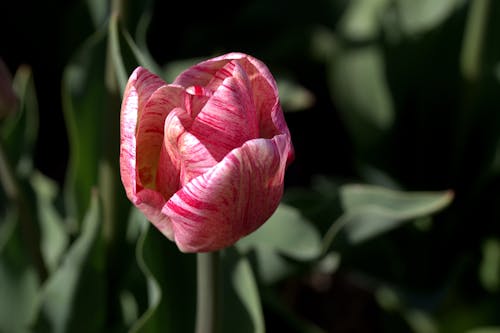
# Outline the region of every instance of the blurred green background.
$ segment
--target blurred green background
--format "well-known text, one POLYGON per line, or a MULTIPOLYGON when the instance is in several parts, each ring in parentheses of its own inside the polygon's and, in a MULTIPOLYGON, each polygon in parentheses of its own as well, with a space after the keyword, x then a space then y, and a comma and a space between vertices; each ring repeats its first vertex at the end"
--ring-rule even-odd
POLYGON ((266 227, 224 253, 226 289, 224 332, 430 332, 500 333, 500 328, 500 2, 491 0, 414 0, 220 1, 216 2, 116 1, 3 1, 0 5, 0 55, 13 79, 19 107, 0 122, 1 145, 10 174, 18 191, 13 195, 3 181, 0 203, 0 332, 191 332, 194 318, 195 272, 194 255, 182 254, 130 208, 117 174, 120 95, 124 80, 139 63, 170 81, 182 70, 202 59, 233 51, 245 52, 264 61, 278 80, 282 102, 297 156, 286 174, 283 204, 266 227))

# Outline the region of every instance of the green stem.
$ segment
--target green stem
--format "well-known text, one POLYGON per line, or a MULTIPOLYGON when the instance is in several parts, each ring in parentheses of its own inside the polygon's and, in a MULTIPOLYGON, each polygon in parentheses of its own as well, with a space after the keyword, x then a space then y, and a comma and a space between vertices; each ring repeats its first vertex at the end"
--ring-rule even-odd
POLYGON ((197 301, 196 324, 196 333, 217 333, 219 328, 218 320, 220 315, 219 310, 219 260, 220 252, 210 252, 206 253, 197 253, 197 301))

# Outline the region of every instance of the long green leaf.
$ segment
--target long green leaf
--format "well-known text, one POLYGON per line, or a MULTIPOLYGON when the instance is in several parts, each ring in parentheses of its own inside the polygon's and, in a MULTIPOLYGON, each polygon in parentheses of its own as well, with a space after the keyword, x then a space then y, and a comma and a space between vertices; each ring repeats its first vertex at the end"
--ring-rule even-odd
POLYGON ((285 277, 290 274, 296 269, 295 265, 283 256, 304 262, 316 259, 321 254, 321 239, 318 231, 312 223, 302 216, 299 210, 285 204, 280 204, 276 211, 266 223, 253 233, 242 239, 236 244, 237 248, 245 254, 253 250, 257 259, 256 263, 259 278, 267 283, 273 283, 285 277))
POLYGON ((345 230, 350 240, 355 243, 363 241, 399 226, 403 222, 419 217, 427 216, 436 212, 444 208, 451 203, 453 196, 453 191, 427 192, 407 192, 392 190, 376 186, 356 184, 351 184, 341 187, 341 199, 343 207, 345 211, 345 230))
POLYGON ((91 251, 96 245, 101 217, 101 210, 97 193, 93 191, 90 207, 83 222, 81 234, 68 251, 60 267, 49 278, 43 287, 40 294, 40 304, 42 315, 37 325, 46 325, 50 327, 50 331, 55 333, 70 332, 98 332, 102 327, 104 315, 103 309, 104 303, 102 297, 103 280, 98 280, 95 269, 91 267, 90 257, 91 251), (87 318, 92 318, 91 322, 87 318))
POLYGON ((161 287, 147 265, 144 258, 144 247, 149 227, 149 223, 145 221, 143 216, 137 209, 133 209, 131 215, 132 223, 137 223, 137 225, 142 225, 141 232, 136 247, 136 260, 146 280, 148 295, 148 307, 144 313, 136 320, 128 332, 140 332, 141 330, 157 309, 160 303, 162 296, 161 287))

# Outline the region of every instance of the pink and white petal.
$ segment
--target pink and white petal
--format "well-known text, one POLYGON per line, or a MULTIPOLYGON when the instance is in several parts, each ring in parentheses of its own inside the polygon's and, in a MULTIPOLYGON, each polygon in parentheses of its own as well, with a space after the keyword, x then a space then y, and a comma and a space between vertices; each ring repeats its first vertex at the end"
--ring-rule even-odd
POLYGON ((172 84, 180 85, 186 88, 193 86, 206 86, 210 81, 215 73, 229 61, 225 59, 219 59, 215 58, 215 59, 206 60, 189 68, 178 75, 172 84))
POLYGON ((189 132, 200 140, 213 157, 218 161, 222 160, 232 149, 239 147, 245 142, 258 137, 258 122, 249 84, 246 74, 238 64, 229 63, 216 74, 226 76, 194 120, 189 132))
POLYGON ((137 182, 136 177, 136 131, 138 115, 141 109, 152 93, 164 84, 163 80, 141 67, 137 67, 130 77, 125 90, 121 108, 120 121, 120 169, 122 182, 126 190, 127 195, 130 200, 135 198, 137 182))
MULTIPOLYGON (((170 168, 173 164, 166 160, 168 155, 164 156, 162 162, 165 167, 158 169, 160 155, 164 140, 164 126, 165 120, 170 111, 183 103, 184 97, 184 91, 182 87, 170 85, 164 85, 155 91, 144 105, 138 119, 136 132, 137 148, 137 169, 139 180, 143 187, 152 189, 156 189, 158 174, 165 179, 169 179, 174 178, 170 175, 162 175, 166 173, 178 175, 180 170, 170 168)), ((174 193, 177 189, 179 183, 172 183, 168 182, 163 184, 168 187, 165 192, 174 193)))
POLYGON ((185 110, 181 108, 175 108, 167 117, 164 128, 165 134, 165 140, 164 142, 165 148, 171 159, 179 169, 180 173, 179 177, 181 186, 213 167, 217 162, 199 139, 189 132, 188 130, 192 124, 192 120, 185 110))
POLYGON ((268 68, 264 63, 257 59, 247 55, 247 57, 239 61, 247 73, 251 84, 251 88, 253 92, 254 103, 255 102, 260 124, 259 128, 261 137, 269 138, 279 133, 283 133, 287 127, 279 101, 279 95, 277 85, 275 80, 268 68))
POLYGON ((212 79, 216 72, 218 71, 228 63, 234 60, 241 59, 249 56, 245 54, 241 53, 233 52, 206 60, 195 65, 180 73, 174 81, 173 84, 177 84, 187 88, 191 86, 207 86, 212 79))
POLYGON ((180 188, 180 163, 177 161, 172 159, 169 154, 163 142, 162 145, 158 161, 158 164, 156 176, 156 191, 160 192, 164 199, 167 200, 180 188))
POLYGON ((161 207, 163 207, 166 201, 165 199, 159 192, 148 189, 140 189, 137 193, 132 203, 138 208, 153 225, 169 239, 173 241, 174 240, 172 224, 170 220, 167 216, 162 213, 161 207))
POLYGON ((232 245, 240 238, 255 230, 267 220, 276 209, 282 196, 283 190, 283 181, 287 157, 291 148, 291 144, 287 135, 279 135, 271 139, 256 139, 249 141, 239 148, 234 150, 219 163, 206 173, 194 179, 182 188, 168 200, 162 211, 172 222, 174 233, 174 238, 180 250, 184 252, 203 252, 217 250, 232 245))

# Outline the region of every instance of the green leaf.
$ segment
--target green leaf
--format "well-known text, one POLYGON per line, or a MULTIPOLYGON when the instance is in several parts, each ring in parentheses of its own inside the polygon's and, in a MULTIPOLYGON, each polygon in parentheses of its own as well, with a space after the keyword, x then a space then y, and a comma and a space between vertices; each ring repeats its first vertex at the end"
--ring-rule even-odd
POLYGON ((386 79, 384 58, 380 49, 374 45, 359 48, 339 50, 330 67, 330 85, 334 102, 338 105, 340 113, 353 139, 358 147, 367 149, 377 143, 382 134, 390 128, 394 122, 395 114, 391 93, 386 79))
POLYGON ((411 0, 397 0, 396 3, 398 11, 398 16, 402 31, 409 35, 413 35, 425 32, 436 27, 448 18, 456 10, 466 2, 463 0, 442 0, 438 1, 432 0, 421 0, 417 1, 411 0))
POLYGON ((2 295, 0 299, 0 331, 4 332, 19 333, 29 332, 28 327, 36 312, 36 298, 39 285, 37 273, 33 268, 27 268, 20 270, 12 269, 0 256, 0 294, 2 295))
POLYGON ((412 332, 419 333, 438 333, 438 329, 437 324, 430 315, 425 312, 415 309, 410 309, 404 311, 403 315, 408 324, 412 328, 412 332))
POLYGON ((480 264, 479 273, 479 278, 482 284, 485 289, 491 292, 497 292, 500 288, 500 240, 492 238, 487 240, 483 243, 482 250, 482 259, 480 264))
POLYGON ((284 78, 278 78, 277 81, 281 105, 282 105, 284 111, 287 112, 299 111, 310 108, 314 103, 315 98, 313 94, 309 90, 290 79, 284 78))
POLYGON ((404 222, 415 218, 430 215, 444 208, 449 205, 453 198, 453 191, 425 192, 409 192, 397 191, 372 185, 350 184, 342 187, 340 191, 342 204, 345 211, 344 216, 345 220, 345 230, 350 240, 355 243, 360 242, 392 229, 400 225, 404 222))
POLYGON ((154 60, 150 54, 147 49, 141 48, 135 42, 132 37, 127 31, 123 29, 122 32, 124 38, 128 46, 136 59, 137 63, 147 69, 153 73, 157 75, 161 75, 162 71, 160 67, 154 60))
POLYGON ((129 331, 130 332, 141 332, 145 324, 156 311, 160 303, 162 296, 161 287, 147 265, 144 258, 144 247, 149 227, 149 223, 144 217, 140 211, 134 208, 131 213, 129 224, 135 224, 141 227, 142 230, 136 245, 136 259, 140 269, 146 280, 148 299, 148 306, 144 313, 134 322, 129 331))
POLYGON ((41 308, 42 316, 38 321, 38 325, 48 325, 51 332, 57 333, 62 332, 99 332, 102 328, 104 317, 104 284, 101 274, 92 266, 91 253, 96 244, 101 218, 101 212, 97 192, 92 193, 91 204, 83 222, 81 234, 69 249, 60 266, 49 278, 41 290, 39 302, 41 308))
POLYGON ((245 254, 252 250, 255 252, 257 269, 260 279, 267 283, 273 283, 292 273, 296 269, 296 265, 285 257, 291 258, 301 261, 308 261, 316 259, 321 254, 321 239, 318 230, 305 218, 301 214, 297 209, 285 204, 280 204, 275 212, 267 222, 256 231, 238 241, 236 247, 245 254))
POLYGON ((38 114, 38 102, 31 68, 25 65, 21 65, 18 69, 14 77, 13 84, 14 89, 19 99, 19 108, 18 112, 5 119, 1 127, 0 134, 2 138, 8 158, 16 174, 23 177, 27 177, 33 169, 33 158, 38 132, 39 115, 38 114))
POLYGON ((63 254, 69 242, 69 233, 65 226, 64 221, 55 207, 54 202, 58 193, 58 189, 56 183, 51 180, 40 173, 36 172, 31 176, 31 184, 37 197, 37 207, 38 219, 40 226, 41 239, 40 244, 43 257, 49 271, 54 271, 58 265, 63 254))
POLYGON ((319 233, 315 228, 312 223, 306 220, 297 209, 285 204, 280 204, 274 214, 257 230, 251 234, 243 238, 237 243, 237 247, 243 251, 247 251, 253 248, 268 248, 282 254, 298 260, 310 260, 316 258, 319 254, 321 250, 321 242, 319 233))
POLYGON ((93 23, 95 28, 97 28, 101 26, 105 21, 108 18, 109 4, 111 2, 99 0, 86 0, 86 3, 93 23))
POLYGON ((37 311, 36 302, 38 289, 40 284, 37 272, 32 264, 31 260, 18 223, 18 217, 14 209, 8 209, 5 213, 0 216, 0 324, 0 331, 5 332, 20 333, 29 332, 30 325, 37 311))
POLYGON ((121 51, 118 24, 119 26, 118 16, 113 14, 112 14, 110 18, 108 29, 108 33, 109 37, 108 42, 109 56, 110 54, 111 61, 106 69, 112 69, 113 73, 114 74, 108 73, 106 74, 114 75, 118 82, 120 92, 124 92, 127 82, 128 77, 121 51))
POLYGON ((241 332, 256 333, 265 332, 265 327, 258 287, 250 264, 247 258, 239 253, 235 248, 228 248, 223 252, 222 261, 223 272, 222 283, 224 285, 223 294, 222 332, 241 332))
POLYGON ((491 16, 490 7, 490 0, 473 0, 468 11, 468 16, 464 36, 461 54, 461 68, 464 78, 472 82, 476 80, 480 76, 483 55, 484 43, 487 31, 488 16, 491 16))
POLYGON ((141 225, 145 225, 147 229, 147 235, 142 234, 140 240, 137 244, 136 253, 137 260, 144 277, 142 284, 146 283, 144 290, 144 295, 140 293, 135 293, 138 300, 140 317, 131 328, 132 332, 150 333, 171 332, 194 332, 194 326, 196 291, 196 255, 181 253, 175 244, 169 240, 155 228, 150 226, 141 212, 136 212, 136 217, 141 225))
POLYGON ((101 152, 104 140, 110 140, 110 137, 103 139, 103 116, 107 111, 107 93, 104 82, 106 45, 105 30, 101 30, 90 37, 75 54, 66 67, 63 73, 62 92, 63 108, 69 139, 69 158, 67 178, 65 182, 65 198, 69 216, 80 221, 88 206, 90 189, 98 183, 98 169, 101 152))
POLYGON ((492 326, 490 327, 484 327, 476 328, 469 330, 466 331, 466 333, 500 333, 500 327, 498 326, 492 326))
POLYGON ((381 15, 388 3, 388 0, 355 0, 350 1, 349 5, 340 22, 340 31, 348 38, 355 40, 364 40, 376 38, 380 30, 380 23, 381 15))

